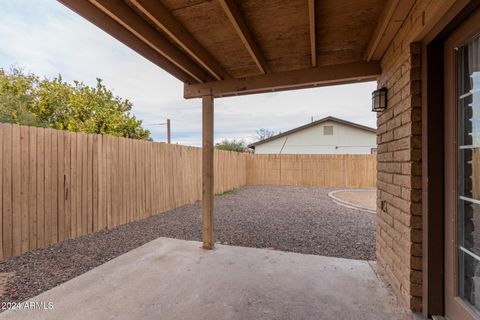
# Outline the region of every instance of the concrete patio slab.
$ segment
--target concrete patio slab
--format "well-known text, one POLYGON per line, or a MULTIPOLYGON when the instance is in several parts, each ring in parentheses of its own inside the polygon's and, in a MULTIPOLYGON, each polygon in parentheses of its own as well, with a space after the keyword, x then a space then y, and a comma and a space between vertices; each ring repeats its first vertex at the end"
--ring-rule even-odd
POLYGON ((8 310, 0 314, 0 319, 195 319, 354 319, 382 320, 411 319, 411 315, 400 308, 391 292, 375 274, 373 262, 291 253, 270 250, 218 245, 214 251, 203 251, 199 242, 159 238, 112 260, 82 275, 41 294, 30 300, 28 306, 33 307, 32 302, 44 303, 45 309, 26 309, 8 310))

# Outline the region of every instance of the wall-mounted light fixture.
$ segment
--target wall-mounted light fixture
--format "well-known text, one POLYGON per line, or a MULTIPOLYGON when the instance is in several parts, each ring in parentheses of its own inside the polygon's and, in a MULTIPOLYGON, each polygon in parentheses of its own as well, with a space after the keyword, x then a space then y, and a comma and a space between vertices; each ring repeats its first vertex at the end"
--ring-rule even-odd
POLYGON ((385 110, 386 110, 387 104, 387 89, 383 87, 372 92, 372 111, 375 112, 381 112, 385 110))

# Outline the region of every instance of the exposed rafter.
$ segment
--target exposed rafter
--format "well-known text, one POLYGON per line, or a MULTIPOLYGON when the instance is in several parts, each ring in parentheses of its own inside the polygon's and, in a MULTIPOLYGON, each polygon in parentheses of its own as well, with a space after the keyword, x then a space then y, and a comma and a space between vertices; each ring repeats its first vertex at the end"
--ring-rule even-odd
POLYGON ((379 60, 385 51, 405 20, 414 4, 416 0, 388 0, 381 14, 376 27, 371 37, 366 51, 363 58, 368 61, 373 60, 379 60))
POLYGON ((159 55, 157 51, 153 49, 119 24, 101 11, 89 2, 85 0, 57 0, 61 3, 73 11, 78 13, 86 19, 135 51, 141 52, 144 57, 160 67, 181 81, 188 83, 196 82, 196 80, 170 61, 162 55, 159 55))
POLYGON ((166 38, 139 16, 132 11, 132 9, 121 0, 88 0, 100 10, 125 28, 152 48, 161 54, 193 78, 199 82, 204 82, 211 79, 202 69, 181 51, 170 43, 166 38))
POLYGON ((132 5, 146 16, 160 29, 164 32, 180 46, 184 50, 199 64, 209 72, 215 79, 220 80, 227 78, 229 78, 220 65, 211 55, 183 26, 168 10, 160 1, 140 0, 128 0, 132 5))
POLYGON ((237 6, 234 0, 219 0, 222 7, 232 24, 237 33, 241 39, 244 45, 251 56, 262 73, 266 74, 271 72, 266 60, 260 49, 256 43, 245 21, 241 12, 237 6))
POLYGON ((306 69, 283 72, 238 79, 233 79, 189 85, 184 85, 184 98, 196 98, 211 95, 215 97, 220 97, 256 93, 322 86, 355 82, 370 81, 376 80, 381 71, 380 63, 377 61, 366 62, 362 61, 358 62, 326 66, 319 66, 306 69))
POLYGON ((315 0, 308 0, 309 18, 309 33, 310 37, 311 55, 311 60, 312 66, 316 66, 317 64, 316 44, 316 40, 315 17, 315 0))

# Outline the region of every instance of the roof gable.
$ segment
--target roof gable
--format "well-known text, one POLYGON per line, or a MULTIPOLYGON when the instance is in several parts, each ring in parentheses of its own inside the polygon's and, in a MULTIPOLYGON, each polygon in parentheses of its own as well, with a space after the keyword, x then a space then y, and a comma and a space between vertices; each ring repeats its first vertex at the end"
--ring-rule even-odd
POLYGON ((284 132, 263 140, 258 141, 248 145, 249 148, 255 148, 255 146, 268 142, 272 141, 285 136, 316 126, 329 121, 335 122, 341 124, 352 127, 369 132, 376 133, 376 129, 345 120, 330 116, 318 120, 299 127, 284 132))

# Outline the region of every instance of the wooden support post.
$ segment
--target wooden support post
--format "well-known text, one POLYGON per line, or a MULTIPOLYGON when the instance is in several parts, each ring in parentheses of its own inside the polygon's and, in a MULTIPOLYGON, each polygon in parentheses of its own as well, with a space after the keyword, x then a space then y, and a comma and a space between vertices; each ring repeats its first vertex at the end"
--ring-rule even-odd
POLYGON ((171 132, 170 119, 167 119, 167 130, 168 144, 171 144, 171 132))
POLYGON ((204 96, 202 99, 202 140, 203 144, 202 153, 202 202, 203 224, 203 249, 213 249, 214 245, 213 223, 214 217, 214 147, 213 149, 214 127, 213 98, 212 96, 204 96))

